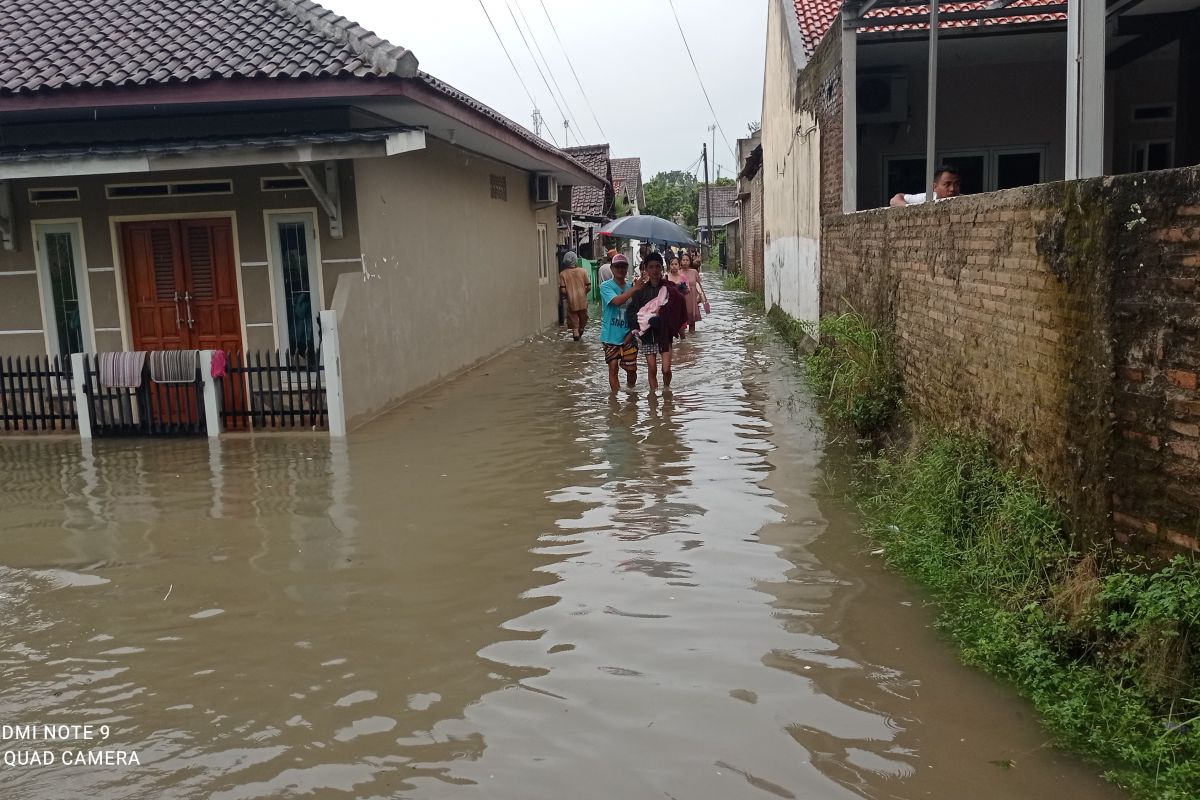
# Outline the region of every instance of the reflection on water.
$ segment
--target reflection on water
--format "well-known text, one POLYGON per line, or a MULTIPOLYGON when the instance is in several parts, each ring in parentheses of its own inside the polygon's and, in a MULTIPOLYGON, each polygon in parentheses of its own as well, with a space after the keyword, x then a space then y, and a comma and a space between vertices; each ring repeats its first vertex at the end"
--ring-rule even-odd
POLYGON ((790 358, 730 302, 721 302, 698 336, 679 347, 674 393, 609 396, 598 345, 540 338, 409 404, 339 444, 308 435, 142 442, 0 441, 0 677, 0 724, 108 724, 114 735, 89 746, 136 751, 141 765, 113 767, 0 767, 6 798, 458 798, 958 798, 969 785, 973 798, 1118 796, 1072 760, 1047 749, 1022 704, 955 662, 928 631, 929 616, 906 588, 861 554, 853 519, 829 478, 821 436, 790 358), (1003 758, 1020 765, 1003 773, 992 764, 1003 758))

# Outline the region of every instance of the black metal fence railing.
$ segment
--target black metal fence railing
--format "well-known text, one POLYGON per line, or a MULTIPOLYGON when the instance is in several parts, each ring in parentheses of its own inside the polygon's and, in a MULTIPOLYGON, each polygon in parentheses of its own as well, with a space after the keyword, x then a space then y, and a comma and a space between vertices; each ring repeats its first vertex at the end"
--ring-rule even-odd
POLYGON ((140 385, 133 387, 105 386, 101 380, 100 356, 85 354, 83 358, 85 374, 83 378, 93 436, 149 436, 204 435, 207 431, 201 374, 198 367, 194 380, 186 383, 158 383, 151 380, 148 362, 142 369, 140 385))
POLYGON ((321 362, 319 349, 304 351, 259 351, 252 354, 239 352, 227 355, 228 363, 226 375, 222 378, 219 393, 223 400, 222 415, 225 430, 276 429, 323 429, 328 427, 328 406, 324 376, 324 366, 321 362))
POLYGON ((0 420, 4 431, 72 431, 78 429, 73 380, 69 360, 42 355, 0 358, 0 420))

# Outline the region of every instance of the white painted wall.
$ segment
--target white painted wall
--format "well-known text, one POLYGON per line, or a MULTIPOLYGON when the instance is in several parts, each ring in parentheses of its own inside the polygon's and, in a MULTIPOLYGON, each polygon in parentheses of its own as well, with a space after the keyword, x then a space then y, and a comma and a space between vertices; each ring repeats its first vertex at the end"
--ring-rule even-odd
POLYGON ((764 195, 763 200, 765 297, 768 308, 778 305, 791 316, 801 321, 816 321, 819 315, 820 255, 820 131, 812 113, 797 111, 797 71, 804 63, 798 63, 799 33, 793 3, 771 0, 768 16, 768 30, 762 120, 764 195))

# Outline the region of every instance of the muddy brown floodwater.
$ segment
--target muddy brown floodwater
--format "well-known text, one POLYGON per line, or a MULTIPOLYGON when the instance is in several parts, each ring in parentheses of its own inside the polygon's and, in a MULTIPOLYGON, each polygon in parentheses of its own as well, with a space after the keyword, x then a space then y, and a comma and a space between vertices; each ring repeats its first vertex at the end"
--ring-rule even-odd
POLYGON ((884 571, 859 534, 797 366, 761 323, 716 291, 716 315, 678 350, 674 392, 657 397, 608 394, 594 328, 580 345, 552 337, 532 341, 379 419, 340 444, 315 436, 143 441, 0 440, 0 725, 109 725, 109 738, 58 742, 1 740, 0 797, 7 799, 494 798, 520 800, 804 798, 1094 799, 1121 798, 1092 767, 1049 747, 1026 703, 958 661, 930 628, 932 614, 913 587, 884 571), (136 753, 138 765, 61 764, 100 749, 136 753), (8 765, 29 751, 50 752, 54 765, 8 765))

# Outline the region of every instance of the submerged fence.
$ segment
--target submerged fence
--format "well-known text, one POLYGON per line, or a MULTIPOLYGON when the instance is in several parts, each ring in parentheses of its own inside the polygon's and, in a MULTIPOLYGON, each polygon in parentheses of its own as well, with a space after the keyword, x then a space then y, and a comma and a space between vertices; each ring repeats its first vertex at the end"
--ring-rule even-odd
POLYGON ((82 360, 84 367, 82 382, 87 405, 91 434, 96 437, 121 436, 157 436, 204 435, 207 430, 202 373, 198 365, 190 382, 159 383, 152 381, 149 364, 143 365, 139 385, 135 387, 106 386, 101 377, 100 356, 84 354, 82 360))
POLYGON ((225 430, 272 429, 325 429, 329 425, 328 402, 320 350, 296 351, 264 351, 227 354, 228 364, 226 375, 219 379, 219 394, 223 399, 221 415, 225 430))
POLYGON ((75 391, 70 362, 56 357, 39 355, 0 358, 0 424, 3 430, 11 432, 73 431, 78 429, 75 391))

